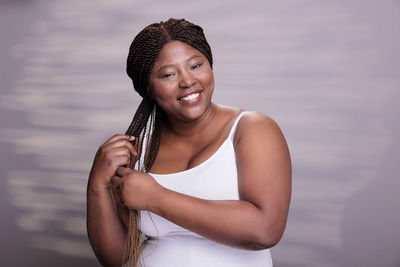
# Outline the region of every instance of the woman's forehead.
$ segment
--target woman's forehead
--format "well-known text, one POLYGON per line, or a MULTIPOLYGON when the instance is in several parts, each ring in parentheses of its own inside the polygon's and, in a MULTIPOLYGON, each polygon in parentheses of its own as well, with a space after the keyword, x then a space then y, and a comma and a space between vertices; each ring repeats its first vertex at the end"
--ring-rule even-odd
POLYGON ((190 61, 193 57, 205 57, 201 52, 189 45, 185 43, 180 41, 175 40, 169 42, 162 48, 154 65, 154 67, 159 67, 162 65, 171 65, 179 63, 186 61, 190 61))

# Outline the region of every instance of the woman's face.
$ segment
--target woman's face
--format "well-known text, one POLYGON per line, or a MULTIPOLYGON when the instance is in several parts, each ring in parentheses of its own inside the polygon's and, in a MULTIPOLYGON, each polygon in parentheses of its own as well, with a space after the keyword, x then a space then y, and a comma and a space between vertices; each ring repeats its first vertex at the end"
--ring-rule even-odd
POLYGON ((151 72, 149 79, 150 93, 152 97, 167 114, 169 118, 187 122, 201 118, 211 107, 211 99, 214 88, 214 79, 213 72, 206 57, 202 53, 183 42, 179 41, 170 41, 162 48, 151 72))

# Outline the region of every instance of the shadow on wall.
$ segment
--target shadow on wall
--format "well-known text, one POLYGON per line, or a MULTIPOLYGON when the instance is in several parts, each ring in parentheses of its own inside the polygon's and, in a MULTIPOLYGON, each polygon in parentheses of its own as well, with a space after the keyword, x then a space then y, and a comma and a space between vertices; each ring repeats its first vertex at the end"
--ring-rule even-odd
POLYGON ((398 111, 395 101, 399 96, 391 98, 391 102, 386 107, 382 116, 386 127, 390 132, 392 139, 385 152, 376 178, 369 183, 361 190, 351 197, 344 211, 343 218, 343 251, 341 254, 341 266, 365 266, 366 261, 371 266, 400 267, 400 219, 399 182, 400 164, 399 160, 400 146, 400 132, 399 125, 395 124, 398 111))

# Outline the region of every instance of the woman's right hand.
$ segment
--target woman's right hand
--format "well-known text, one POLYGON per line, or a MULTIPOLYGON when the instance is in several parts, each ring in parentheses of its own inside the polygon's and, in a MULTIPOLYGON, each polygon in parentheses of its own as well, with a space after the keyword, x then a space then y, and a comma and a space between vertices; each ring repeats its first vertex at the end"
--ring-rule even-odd
POLYGON ((102 187, 105 188, 110 188, 111 183, 111 179, 116 173, 117 168, 121 166, 130 166, 136 157, 137 153, 130 141, 134 141, 134 137, 128 135, 118 134, 111 137, 103 144, 99 148, 95 156, 91 171, 89 177, 89 185, 95 186, 98 188, 102 187))

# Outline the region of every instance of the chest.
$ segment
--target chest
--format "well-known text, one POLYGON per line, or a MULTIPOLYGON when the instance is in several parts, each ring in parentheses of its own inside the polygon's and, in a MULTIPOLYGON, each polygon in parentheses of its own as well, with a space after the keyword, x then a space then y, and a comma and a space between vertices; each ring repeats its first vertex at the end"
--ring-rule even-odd
MULTIPOLYGON (((238 186, 238 182, 235 153, 231 142, 227 139, 210 158, 193 168, 180 172, 169 174, 156 174, 150 173, 161 186, 176 192, 199 198, 213 200, 239 200, 238 186)), ((151 219, 148 212, 141 212, 141 229, 146 235, 151 236, 165 237, 177 234, 190 234, 189 231, 157 215, 151 213, 151 219)))
POLYGON ((227 134, 219 134, 203 140, 194 140, 190 141, 186 140, 174 140, 174 142, 165 142, 161 143, 156 159, 151 169, 151 173, 175 173, 190 169, 199 165, 211 157, 221 146, 227 138, 227 134))

